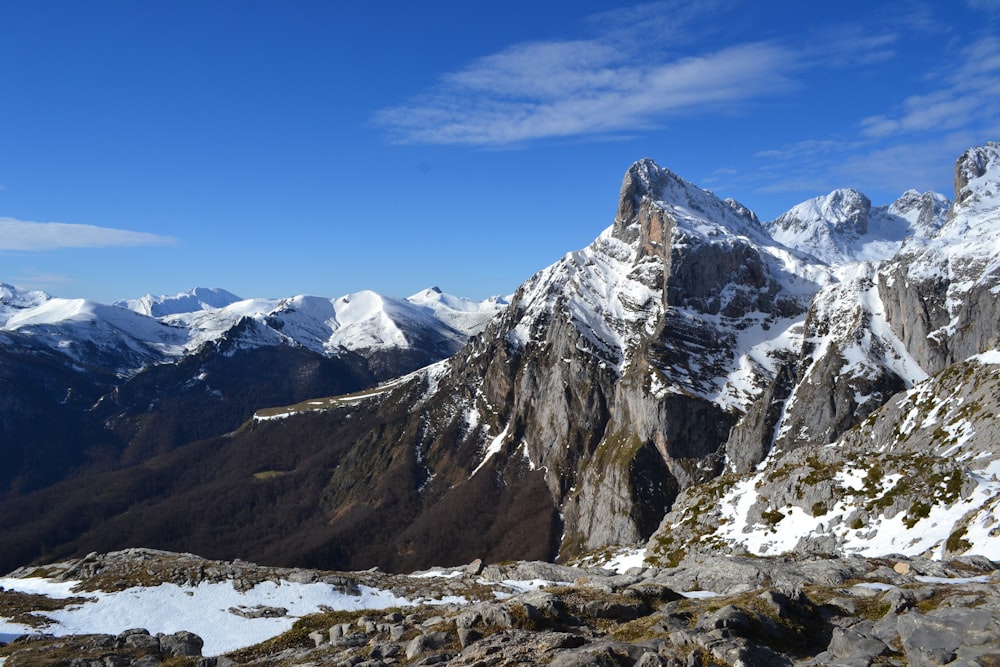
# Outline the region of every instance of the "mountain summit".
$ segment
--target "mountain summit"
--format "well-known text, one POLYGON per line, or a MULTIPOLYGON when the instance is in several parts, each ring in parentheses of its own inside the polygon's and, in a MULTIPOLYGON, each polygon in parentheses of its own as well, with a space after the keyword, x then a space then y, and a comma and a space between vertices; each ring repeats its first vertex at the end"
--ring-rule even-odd
POLYGON ((930 192, 921 194, 913 190, 906 191, 898 200, 887 206, 872 208, 870 200, 863 193, 850 189, 841 189, 801 203, 767 224, 766 228, 775 240, 808 253, 832 265, 861 261, 878 261, 892 256, 907 237, 914 236, 926 238, 936 233, 946 219, 951 204, 945 196, 930 192))

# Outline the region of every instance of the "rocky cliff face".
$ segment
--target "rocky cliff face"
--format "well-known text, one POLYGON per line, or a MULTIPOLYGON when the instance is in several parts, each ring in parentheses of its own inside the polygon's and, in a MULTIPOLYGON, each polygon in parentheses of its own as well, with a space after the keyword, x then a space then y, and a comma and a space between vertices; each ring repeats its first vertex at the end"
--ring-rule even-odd
POLYGON ((432 497, 439 485, 455 492, 480 475, 505 475, 518 466, 545 481, 552 507, 561 517, 559 552, 563 557, 609 544, 637 542, 649 535, 680 490, 712 479, 723 470, 730 429, 743 410, 772 379, 780 358, 792 345, 812 293, 831 277, 823 266, 770 240, 754 216, 737 204, 721 201, 648 160, 637 162, 624 176, 615 223, 588 248, 575 252, 530 279, 517 291, 507 311, 435 374, 431 390, 418 400, 406 430, 421 434, 412 444, 426 465, 424 497, 432 497))
POLYGON ((809 309, 801 352, 788 366, 787 380, 775 382, 760 400, 772 402, 770 413, 756 404, 734 431, 729 443, 761 443, 749 436, 772 436, 772 448, 761 467, 751 458, 729 468, 738 474, 699 488, 680 498, 651 541, 651 549, 662 556, 705 545, 763 553, 803 551, 879 553, 896 552, 942 557, 962 553, 999 554, 994 513, 998 496, 996 438, 1000 399, 996 370, 1000 309, 1000 254, 1000 145, 991 144, 965 152, 957 161, 955 202, 946 221, 928 238, 908 238, 896 254, 882 262, 853 265, 840 282, 818 291, 809 309), (747 421, 763 422, 765 413, 776 427, 752 429, 747 421))
POLYGON ((996 260, 1000 246, 1000 225, 996 211, 1000 202, 1000 144, 991 143, 986 146, 968 150, 957 160, 955 202, 946 224, 932 237, 926 240, 914 240, 905 244, 897 256, 882 269, 878 289, 887 307, 887 317, 894 333, 904 341, 917 361, 930 373, 994 346, 997 338, 996 322, 999 316, 996 287, 1000 282, 1000 268, 996 260))

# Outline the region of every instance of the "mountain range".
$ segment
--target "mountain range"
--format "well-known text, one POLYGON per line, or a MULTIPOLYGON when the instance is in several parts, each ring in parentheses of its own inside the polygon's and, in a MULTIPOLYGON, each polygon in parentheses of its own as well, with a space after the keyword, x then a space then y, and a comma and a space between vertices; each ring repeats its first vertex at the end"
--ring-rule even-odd
POLYGON ((533 275, 510 298, 473 302, 428 290, 403 301, 365 292, 334 299, 311 297, 244 301, 220 289, 104 305, 0 287, 0 434, 10 466, 0 479, 0 568, 134 545, 295 566, 403 571, 436 564, 508 559, 571 560, 622 546, 643 547, 648 562, 673 563, 687 553, 895 553, 937 557, 976 553, 1000 560, 997 417, 1000 413, 1000 143, 963 152, 957 161, 954 199, 909 190, 889 206, 876 207, 860 192, 836 189, 765 223, 736 201, 722 200, 646 158, 625 173, 613 222, 594 242, 533 275))

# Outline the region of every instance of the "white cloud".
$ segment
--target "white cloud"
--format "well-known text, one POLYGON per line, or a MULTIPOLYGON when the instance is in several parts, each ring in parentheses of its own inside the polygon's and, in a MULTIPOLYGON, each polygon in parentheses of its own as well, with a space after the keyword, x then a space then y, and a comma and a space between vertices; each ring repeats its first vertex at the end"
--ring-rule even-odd
POLYGON ((482 146, 498 146, 546 138, 620 132, 654 125, 664 116, 710 109, 768 95, 792 85, 787 73, 795 60, 787 50, 767 42, 739 45, 702 56, 665 61, 632 59, 602 42, 581 40, 518 45, 475 61, 462 70, 443 77, 438 89, 410 103, 377 112, 375 121, 391 130, 394 139, 402 143, 462 144, 482 146))
POLYGON ((995 0, 965 0, 965 4, 971 9, 979 11, 983 11, 989 13, 996 13, 1000 12, 1000 3, 995 0))
POLYGON ((25 289, 51 291, 73 283, 75 280, 68 276, 62 274, 32 271, 27 273, 11 276, 10 280, 21 289, 25 289))
POLYGON ((147 233, 88 225, 51 222, 41 222, 24 221, 7 217, 0 217, 0 250, 9 251, 40 251, 64 248, 92 248, 115 247, 154 246, 169 245, 175 243, 175 238, 147 233))
POLYGON ((862 133, 868 137, 879 138, 906 133, 950 130, 994 123, 1000 116, 1000 110, 993 102, 1000 97, 1000 39, 989 37, 973 43, 963 49, 955 64, 949 69, 936 89, 926 93, 907 97, 902 103, 901 113, 866 117, 860 123, 862 133))

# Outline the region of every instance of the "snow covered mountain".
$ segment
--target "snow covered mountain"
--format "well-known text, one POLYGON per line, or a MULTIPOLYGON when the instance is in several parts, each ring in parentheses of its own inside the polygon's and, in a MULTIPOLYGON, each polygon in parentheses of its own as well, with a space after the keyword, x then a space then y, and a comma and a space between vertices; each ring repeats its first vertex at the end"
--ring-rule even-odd
POLYGON ((650 542, 650 552, 663 560, 705 545, 760 554, 811 551, 871 554, 900 553, 941 558, 973 553, 1000 559, 1000 534, 994 521, 1000 496, 997 438, 1000 409, 1000 259, 1000 143, 969 150, 957 159, 955 201, 944 223, 930 236, 908 238, 895 255, 878 264, 864 265, 849 279, 821 291, 814 300, 801 356, 789 366, 789 389, 768 396, 781 407, 768 430, 774 446, 759 467, 752 459, 730 471, 743 474, 690 491, 680 498, 650 542))
POLYGON ((503 306, 497 299, 479 304, 444 295, 435 307, 364 292, 333 299, 306 297, 243 300, 223 290, 199 289, 173 296, 150 297, 110 306, 83 299, 64 299, 3 284, 0 288, 0 447, 6 464, 0 469, 0 496, 17 497, 88 470, 106 470, 131 465, 197 440, 217 436, 236 428, 259 408, 299 401, 313 396, 356 391, 441 359, 455 352, 488 316, 503 306), (447 320, 450 301, 459 306, 453 326, 447 320))
POLYGON ((872 208, 870 200, 863 193, 850 189, 838 189, 827 195, 811 199, 796 206, 765 226, 774 239, 788 246, 811 254, 829 264, 834 265, 860 261, 876 261, 888 258, 897 252, 904 240, 911 236, 925 238, 933 236, 945 221, 951 202, 942 195, 931 192, 921 194, 911 189, 890 205, 872 208))
POLYGON ((164 295, 156 296, 148 294, 138 299, 117 301, 113 305, 123 307, 141 314, 153 317, 161 317, 210 309, 219 309, 241 300, 238 296, 219 288, 195 288, 188 291, 171 296, 164 295))
POLYGON ((40 292, 22 291, 4 283, 0 292, 0 330, 18 332, 83 364, 114 368, 122 376, 130 376, 150 365, 177 360, 223 338, 247 317, 258 326, 257 336, 242 336, 242 345, 299 345, 329 357, 347 350, 371 357, 392 350, 427 354, 429 362, 455 353, 467 337, 479 331, 506 303, 499 297, 480 302, 439 293, 432 299, 427 291, 403 301, 367 291, 331 299, 307 296, 278 299, 242 299, 225 290, 198 288, 172 296, 145 296, 140 299, 121 301, 109 306, 82 299, 59 299, 40 292))
MULTIPOLYGON (((994 416, 1000 412, 995 370, 1000 324, 1000 145, 990 143, 958 158, 954 205, 939 195, 909 191, 891 205, 875 209, 862 194, 845 189, 802 204, 767 225, 739 203, 720 199, 646 159, 625 172, 614 221, 589 247, 569 253, 525 282, 509 300, 476 304, 428 290, 403 301, 363 292, 336 299, 301 297, 207 305, 195 293, 159 317, 135 314, 180 337, 155 340, 162 355, 171 343, 186 351, 178 363, 151 367, 103 401, 96 415, 132 444, 140 434, 182 430, 187 407, 222 406, 248 378, 213 369, 230 354, 296 353, 294 377, 324 377, 308 370, 316 359, 335 360, 388 382, 377 386, 303 397, 283 406, 259 400, 252 418, 231 434, 157 449, 148 436, 129 450, 136 464, 113 479, 98 473, 82 486, 126 485, 136 493, 129 513, 106 501, 72 543, 77 551, 143 546, 327 567, 410 569, 434 563, 513 558, 568 558, 613 545, 648 543, 648 556, 660 563, 701 548, 773 553, 792 548, 872 554, 884 549, 920 554, 992 553, 1000 537, 988 520, 995 503, 994 416), (382 351, 418 348, 442 360, 407 373, 377 365, 382 351), (168 424, 156 420, 175 392, 187 401, 168 424), (148 455, 175 447, 150 473, 148 455), (176 529, 192 516, 211 528, 176 529)), ((0 519, 51 542, 59 527, 24 519, 30 512, 0 503, 0 519)), ((61 486, 36 501, 68 509, 83 492, 61 486)), ((37 296, 6 321, 27 322, 37 296)), ((8 331, 22 336, 34 331, 27 324, 8 331)))

